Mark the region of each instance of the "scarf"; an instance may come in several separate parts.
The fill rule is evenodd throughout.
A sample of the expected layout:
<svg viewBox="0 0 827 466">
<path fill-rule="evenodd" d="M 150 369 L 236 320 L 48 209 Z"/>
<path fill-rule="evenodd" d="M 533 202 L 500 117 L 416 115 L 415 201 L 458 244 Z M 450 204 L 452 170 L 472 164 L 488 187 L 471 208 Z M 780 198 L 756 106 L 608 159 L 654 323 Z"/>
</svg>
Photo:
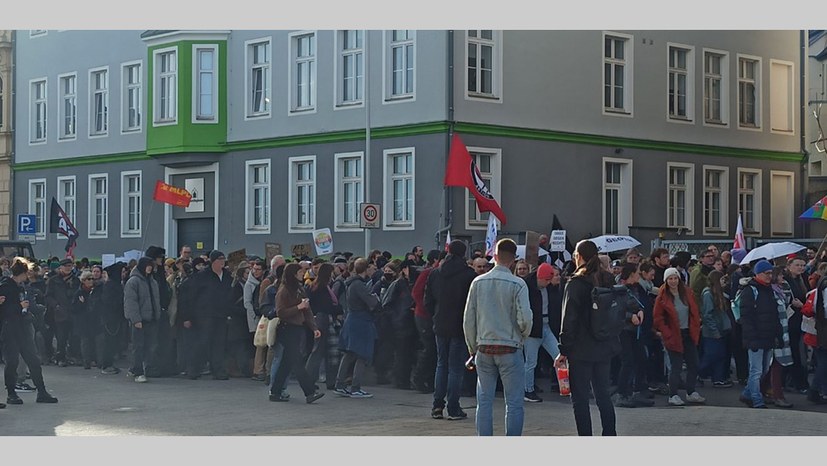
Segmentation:
<svg viewBox="0 0 827 466">
<path fill-rule="evenodd" d="M 777 304 L 778 316 L 782 328 L 783 338 L 783 348 L 773 348 L 773 356 L 778 363 L 783 366 L 789 366 L 793 363 L 792 352 L 790 345 L 788 326 L 787 302 L 784 291 L 778 285 L 773 285 L 773 289 Z"/>
</svg>

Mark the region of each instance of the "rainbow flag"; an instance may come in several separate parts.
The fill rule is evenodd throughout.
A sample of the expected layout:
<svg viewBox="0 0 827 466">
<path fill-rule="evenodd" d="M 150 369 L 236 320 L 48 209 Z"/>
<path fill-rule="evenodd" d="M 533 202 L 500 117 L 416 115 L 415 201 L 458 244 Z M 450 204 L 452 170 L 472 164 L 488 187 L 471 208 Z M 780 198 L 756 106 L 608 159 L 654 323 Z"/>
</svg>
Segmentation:
<svg viewBox="0 0 827 466">
<path fill-rule="evenodd" d="M 821 199 L 814 205 L 802 214 L 799 218 L 802 219 L 820 219 L 827 220 L 827 195 Z"/>
</svg>

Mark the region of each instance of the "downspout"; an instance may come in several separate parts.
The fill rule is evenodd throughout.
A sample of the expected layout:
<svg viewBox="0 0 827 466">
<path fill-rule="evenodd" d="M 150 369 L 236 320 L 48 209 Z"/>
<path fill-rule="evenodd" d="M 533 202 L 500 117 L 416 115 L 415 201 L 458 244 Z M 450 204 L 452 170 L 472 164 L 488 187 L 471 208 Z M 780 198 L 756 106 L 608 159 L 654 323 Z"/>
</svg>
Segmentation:
<svg viewBox="0 0 827 466">
<path fill-rule="evenodd" d="M 17 92 L 16 65 L 17 61 L 16 36 L 17 30 L 11 30 L 12 57 L 11 68 L 11 86 L 12 90 L 11 95 L 12 99 L 11 104 L 11 113 L 9 116 L 9 121 L 11 133 L 11 150 L 9 160 L 9 197 L 10 201 L 9 212 L 8 239 L 13 239 L 12 232 L 14 231 L 13 226 L 16 220 L 16 215 L 14 189 L 15 185 L 15 176 L 14 167 L 16 160 L 16 134 L 17 130 L 16 126 L 17 120 L 16 108 Z"/>
<path fill-rule="evenodd" d="M 810 153 L 807 149 L 806 136 L 806 119 L 808 102 L 806 96 L 808 88 L 807 81 L 808 58 L 807 53 L 808 44 L 807 39 L 807 30 L 800 30 L 800 37 L 800 101 L 800 149 L 802 156 L 800 164 L 800 206 L 802 212 L 809 207 L 808 197 L 809 187 L 809 177 L 808 173 L 809 157 Z M 810 222 L 803 222 L 803 237 L 808 238 L 810 235 Z"/>
<path fill-rule="evenodd" d="M 448 132 L 446 136 L 445 149 L 443 153 L 443 168 L 447 167 L 447 160 L 450 149 L 450 142 L 453 135 L 454 123 L 454 107 L 453 103 L 454 95 L 454 30 L 448 30 L 447 43 L 447 87 L 446 91 L 448 126 Z M 443 210 L 438 223 L 438 228 L 435 234 L 435 239 L 436 249 L 441 250 L 443 249 L 440 242 L 442 233 L 450 231 L 452 227 L 452 191 L 450 187 L 443 186 L 442 195 L 442 202 Z M 442 227 L 443 222 L 447 225 Z"/>
</svg>

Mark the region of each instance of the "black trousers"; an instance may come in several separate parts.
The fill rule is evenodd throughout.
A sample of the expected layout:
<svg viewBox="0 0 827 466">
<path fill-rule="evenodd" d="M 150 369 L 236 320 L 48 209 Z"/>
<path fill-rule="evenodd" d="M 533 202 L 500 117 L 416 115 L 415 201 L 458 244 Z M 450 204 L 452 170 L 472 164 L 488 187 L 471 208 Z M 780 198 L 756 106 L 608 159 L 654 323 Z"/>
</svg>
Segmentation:
<svg viewBox="0 0 827 466">
<path fill-rule="evenodd" d="M 435 374 L 437 358 L 436 341 L 433 329 L 433 323 L 431 318 L 415 317 L 415 322 L 420 343 L 420 349 L 417 355 L 413 378 L 414 384 L 418 387 L 432 387 Z"/>
<path fill-rule="evenodd" d="M 227 373 L 225 361 L 225 355 L 227 335 L 227 318 L 206 317 L 193 321 L 191 329 L 194 334 L 194 343 L 190 349 L 190 364 L 187 371 L 189 376 L 199 375 L 205 361 L 209 361 L 213 377 L 226 377 Z"/>
<path fill-rule="evenodd" d="M 806 353 L 802 354 L 802 338 L 801 325 L 802 317 L 800 313 L 796 313 L 788 320 L 789 337 L 793 360 L 793 364 L 785 368 L 786 375 L 791 379 L 792 385 L 797 389 L 807 389 L 809 386 L 807 366 Z"/>
<path fill-rule="evenodd" d="M 59 362 L 62 361 L 66 361 L 67 357 L 67 350 L 72 330 L 72 323 L 69 319 L 64 321 L 55 322 L 54 332 L 56 340 L 55 360 Z"/>
<path fill-rule="evenodd" d="M 38 390 L 43 391 L 45 389 L 40 360 L 37 353 L 32 335 L 32 329 L 25 327 L 33 325 L 29 321 L 13 322 L 5 321 L 0 332 L 0 339 L 2 343 L 2 350 L 5 360 L 4 379 L 9 396 L 16 396 L 15 387 L 17 380 L 17 371 L 20 358 L 27 364 L 33 382 Z"/>
<path fill-rule="evenodd" d="M 374 370 L 378 379 L 388 378 L 393 366 L 393 330 L 388 315 L 384 313 L 380 313 L 375 322 L 377 333 L 377 339 L 374 348 L 374 358 L 373 362 Z"/>
<path fill-rule="evenodd" d="M 699 366 L 699 361 L 697 349 L 689 333 L 689 329 L 681 329 L 681 334 L 683 345 L 683 353 L 668 351 L 671 369 L 669 376 L 669 384 L 670 396 L 677 395 L 681 379 L 682 366 L 685 361 L 687 368 L 684 387 L 688 395 L 695 391 L 695 387 L 697 382 L 697 373 Z"/>
<path fill-rule="evenodd" d="M 302 349 L 303 335 L 305 331 L 305 326 L 285 325 L 278 329 L 277 339 L 280 342 L 284 349 L 282 360 L 274 377 L 273 387 L 284 387 L 287 377 L 292 373 L 295 375 L 305 395 L 308 396 L 315 393 L 314 381 L 305 369 Z"/>
<path fill-rule="evenodd" d="M 393 372 L 394 384 L 399 388 L 410 388 L 411 384 L 411 377 L 416 355 L 417 341 L 417 334 L 412 320 L 411 323 L 411 328 L 393 330 Z"/>
<path fill-rule="evenodd" d="M 308 343 L 312 343 L 312 347 L 306 362 L 305 367 L 306 371 L 314 382 L 319 379 L 319 372 L 322 361 L 328 361 L 328 340 L 330 333 L 330 315 L 326 313 L 318 313 L 315 317 L 315 322 L 317 327 L 321 333 L 321 337 L 317 339 L 310 338 Z M 330 367 L 327 363 L 325 367 L 327 385 L 335 376 L 335 372 L 329 372 Z"/>
<path fill-rule="evenodd" d="M 99 333 L 97 334 L 85 334 L 81 335 L 81 342 L 82 358 L 85 365 L 89 365 L 94 360 L 101 368 L 105 367 L 101 361 L 105 343 L 105 338 L 103 333 Z"/>
<path fill-rule="evenodd" d="M 158 322 L 158 343 L 154 357 L 152 366 L 147 367 L 147 376 L 153 377 L 177 375 L 175 337 L 174 330 L 169 324 L 168 311 L 162 310 L 160 318 Z"/>
<path fill-rule="evenodd" d="M 575 360 L 568 360 L 572 404 L 577 430 L 579 436 L 592 436 L 592 424 L 589 403 L 590 391 L 593 391 L 600 414 L 603 436 L 616 436 L 616 419 L 613 405 L 609 394 L 610 374 L 610 360 L 598 362 Z"/>
<path fill-rule="evenodd" d="M 746 381 L 748 377 L 749 368 L 747 350 L 743 347 L 742 334 L 742 326 L 738 323 L 734 323 L 731 335 L 731 342 L 730 349 L 735 362 L 736 370 L 736 376 L 739 381 L 743 380 Z"/>
<path fill-rule="evenodd" d="M 114 361 L 119 349 L 119 342 L 122 337 L 122 327 L 120 322 L 115 323 L 104 324 L 103 333 L 103 347 L 100 353 L 99 367 L 102 369 L 108 367 L 114 367 Z"/>
<path fill-rule="evenodd" d="M 622 349 L 621 356 L 621 365 L 618 377 L 618 393 L 625 396 L 631 396 L 633 391 L 643 391 L 647 389 L 646 378 L 646 352 L 642 343 L 637 337 L 637 331 L 631 331 L 625 330 L 620 333 L 620 338 Z"/>
<path fill-rule="evenodd" d="M 661 383 L 665 384 L 667 382 L 667 378 L 665 368 L 664 349 L 661 340 L 653 338 L 646 344 L 647 350 L 647 360 L 646 364 L 647 370 L 647 379 L 650 385 L 652 384 Z"/>
<path fill-rule="evenodd" d="M 134 376 L 145 375 L 145 368 L 151 367 L 154 363 L 153 358 L 156 353 L 158 325 L 158 322 L 143 322 L 140 329 L 132 326 L 133 358 L 132 368 L 130 370 Z"/>
</svg>

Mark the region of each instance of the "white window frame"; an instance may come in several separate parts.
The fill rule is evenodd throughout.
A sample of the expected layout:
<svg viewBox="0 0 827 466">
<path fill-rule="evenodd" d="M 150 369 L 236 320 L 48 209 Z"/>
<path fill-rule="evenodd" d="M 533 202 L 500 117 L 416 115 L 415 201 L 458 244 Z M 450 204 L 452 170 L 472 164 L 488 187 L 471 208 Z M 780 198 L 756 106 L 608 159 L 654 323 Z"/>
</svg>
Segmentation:
<svg viewBox="0 0 827 466">
<path fill-rule="evenodd" d="M 634 114 L 634 35 L 608 31 L 604 31 L 601 36 L 600 49 L 600 55 L 602 59 L 601 74 L 601 80 L 600 105 L 603 115 L 607 115 L 632 118 Z M 612 107 L 605 107 L 605 63 L 616 64 L 623 64 L 623 73 L 624 79 L 623 92 L 624 106 L 620 109 Z M 624 58 L 622 61 L 612 58 L 605 57 L 605 41 L 607 37 L 621 40 L 625 40 L 624 49 Z"/>
<path fill-rule="evenodd" d="M 107 137 L 109 133 L 109 77 L 109 65 L 101 67 L 90 69 L 88 75 L 88 96 L 89 94 L 88 118 L 89 130 L 88 135 L 89 139 L 95 139 Z M 104 121 L 103 119 L 104 130 L 100 131 L 95 130 L 96 109 L 95 105 L 96 99 L 96 95 L 99 90 L 102 94 L 103 112 Z M 104 73 L 104 82 L 105 88 L 101 89 L 95 89 L 95 76 L 99 73 Z"/>
<path fill-rule="evenodd" d="M 77 97 L 78 81 L 76 72 L 72 72 L 59 75 L 57 80 L 58 84 L 58 100 L 57 104 L 58 116 L 58 142 L 64 142 L 77 140 Z M 66 116 L 65 105 L 70 98 L 73 103 L 74 121 L 73 134 L 64 133 Z M 65 94 L 64 80 L 74 77 L 74 94 Z"/>
<path fill-rule="evenodd" d="M 480 170 L 483 179 L 490 179 L 489 188 L 490 193 L 500 202 L 500 198 L 502 182 L 501 178 L 502 160 L 502 149 L 497 148 L 469 146 L 467 149 L 473 160 L 475 154 L 482 154 L 490 156 L 490 166 L 491 172 L 487 175 Z M 488 219 L 483 220 L 481 219 L 477 220 L 472 218 L 472 212 L 469 205 L 470 200 L 474 198 L 469 190 L 465 190 L 465 209 L 464 222 L 466 230 L 486 230 Z M 475 213 L 479 213 L 477 208 Z"/>
<path fill-rule="evenodd" d="M 334 95 L 337 97 L 334 105 L 334 110 L 364 108 L 365 96 L 365 78 L 366 80 L 365 70 L 366 46 L 368 38 L 368 30 L 336 30 L 334 36 L 334 49 L 336 52 L 334 62 Z M 350 101 L 344 101 L 344 92 L 345 88 L 344 79 L 344 58 L 349 55 L 361 56 L 362 60 L 361 75 L 361 84 L 359 81 L 360 71 L 356 69 L 356 89 L 361 93 L 361 97 Z M 345 32 L 358 32 L 362 34 L 362 46 L 352 49 L 344 49 L 347 45 L 344 39 Z"/>
<path fill-rule="evenodd" d="M 250 120 L 272 117 L 272 88 L 273 72 L 272 68 L 273 58 L 271 37 L 261 37 L 263 38 L 252 39 L 244 42 L 245 58 L 245 82 L 244 89 L 245 111 L 245 121 Z M 253 88 L 252 83 L 253 73 L 253 69 L 259 67 L 263 69 L 262 74 L 266 78 L 262 90 L 265 110 L 260 112 L 256 112 L 253 107 Z M 254 47 L 265 43 L 267 49 L 265 55 L 267 63 L 255 64 L 253 55 Z"/>
<path fill-rule="evenodd" d="M 245 162 L 245 234 L 270 234 L 271 232 L 273 206 L 272 201 L 272 182 L 271 159 L 259 159 L 255 160 L 250 160 Z M 268 179 L 263 183 L 267 189 L 265 210 L 267 217 L 266 224 L 260 225 L 254 225 L 255 209 L 256 209 L 254 191 L 258 187 L 254 185 L 254 169 L 265 165 L 265 172 Z"/>
<path fill-rule="evenodd" d="M 29 80 L 29 109 L 30 113 L 29 118 L 29 145 L 37 145 L 46 144 L 48 136 L 48 78 L 43 77 Z M 43 138 L 36 138 L 36 134 L 38 122 L 38 109 L 39 104 L 43 106 Z M 44 89 L 44 94 L 42 99 L 36 99 L 36 92 L 35 87 L 42 82 Z"/>
<path fill-rule="evenodd" d="M 775 59 L 770 59 L 770 77 L 769 81 L 770 101 L 770 133 L 777 134 L 795 136 L 795 124 L 796 120 L 795 109 L 795 78 L 794 71 L 795 67 L 793 62 Z M 784 93 L 786 97 L 787 111 L 787 119 L 788 129 L 775 129 L 773 122 L 773 99 L 776 94 L 773 79 L 773 73 L 774 65 L 781 65 L 786 67 L 787 80 L 788 86 Z"/>
<path fill-rule="evenodd" d="M 416 196 L 416 151 L 414 147 L 399 148 L 387 149 L 383 151 L 383 214 L 385 219 L 383 222 L 383 230 L 388 231 L 398 231 L 415 230 Z M 393 217 L 393 200 L 392 173 L 389 171 L 394 168 L 389 161 L 395 155 L 411 154 L 411 159 L 412 172 L 410 175 L 412 182 L 411 196 L 412 200 L 411 218 L 410 222 L 394 222 Z"/>
<path fill-rule="evenodd" d="M 703 200 L 703 228 L 704 234 L 719 236 L 728 236 L 729 208 L 729 167 L 723 166 L 707 165 L 703 165 L 703 189 L 704 193 Z M 707 216 L 706 201 L 707 193 L 720 192 L 720 229 L 711 228 L 707 223 Z M 721 184 L 720 188 L 710 188 L 707 184 L 707 173 L 713 171 L 721 172 Z"/>
<path fill-rule="evenodd" d="M 695 214 L 694 205 L 694 193 L 695 189 L 694 164 L 681 163 L 675 162 L 668 162 L 666 173 L 666 199 L 667 227 L 674 228 L 682 228 L 690 232 L 694 231 L 694 218 Z M 679 185 L 671 185 L 670 172 L 673 168 L 686 170 L 686 185 L 684 189 L 686 202 L 685 207 L 685 225 L 680 225 L 672 221 L 670 213 L 670 195 L 672 190 L 680 190 Z"/>
<path fill-rule="evenodd" d="M 121 134 L 125 134 L 138 133 L 142 131 L 144 118 L 143 103 L 143 88 L 144 78 L 143 73 L 144 69 L 142 60 L 137 60 L 128 62 L 121 63 Z M 134 127 L 129 127 L 130 109 L 130 98 L 129 91 L 135 89 L 137 94 L 137 103 L 138 125 Z M 133 67 L 137 67 L 137 71 L 138 83 L 129 83 L 129 69 Z"/>
<path fill-rule="evenodd" d="M 607 157 L 602 157 L 601 180 L 602 189 L 600 194 L 602 206 L 602 230 L 605 234 L 609 234 L 607 229 L 606 218 L 607 207 L 606 202 L 606 190 L 610 188 L 614 189 L 618 189 L 618 231 L 612 234 L 624 235 L 628 234 L 629 227 L 621 228 L 622 212 L 624 206 L 628 211 L 629 226 L 633 225 L 634 213 L 633 192 L 632 188 L 633 184 L 633 160 Z M 609 185 L 606 181 L 606 163 L 621 164 L 621 183 Z M 623 180 L 624 172 L 628 175 L 629 181 Z"/>
<path fill-rule="evenodd" d="M 178 54 L 178 46 L 164 48 L 153 51 L 153 117 L 153 127 L 176 125 L 178 122 L 179 111 L 178 113 L 178 75 L 179 71 Z M 162 76 L 161 77 L 160 64 L 162 59 L 162 55 L 167 53 L 172 53 L 172 58 L 171 62 L 176 66 L 174 72 L 169 72 L 164 75 L 172 78 L 171 91 L 172 89 L 171 110 L 174 114 L 174 118 L 161 119 L 161 96 L 160 92 Z"/>
<path fill-rule="evenodd" d="M 37 211 L 36 208 L 38 203 L 42 205 L 42 217 L 36 220 L 36 224 L 37 230 L 35 235 L 36 239 L 45 240 L 47 228 L 46 224 L 49 220 L 50 212 L 47 212 L 47 206 L 46 202 L 47 194 L 47 182 L 46 178 L 40 178 L 36 179 L 30 179 L 28 182 L 28 213 L 36 215 Z M 38 198 L 33 195 L 33 189 L 34 185 L 41 185 L 43 189 L 43 198 Z"/>
<path fill-rule="evenodd" d="M 737 213 L 742 216 L 743 230 L 745 236 L 753 236 L 760 237 L 762 229 L 762 192 L 763 186 L 761 169 L 743 168 L 738 168 L 736 182 L 738 196 L 737 199 Z M 753 190 L 754 200 L 753 204 L 754 208 L 755 228 L 752 230 L 748 229 L 745 216 L 742 215 L 741 204 L 741 198 L 742 194 L 748 194 L 741 187 L 741 173 L 748 173 L 756 175 L 755 182 Z"/>
<path fill-rule="evenodd" d="M 334 154 L 335 165 L 334 166 L 334 232 L 360 232 L 364 230 L 359 227 L 360 223 L 359 218 L 360 214 L 359 203 L 365 203 L 365 163 L 363 150 L 356 152 L 338 153 Z M 358 180 L 361 188 L 358 193 L 358 200 L 356 207 L 356 221 L 353 223 L 344 223 L 345 214 L 343 202 L 344 196 L 344 160 L 358 159 L 360 163 L 360 174 Z M 357 181 L 356 176 L 346 181 Z"/>
<path fill-rule="evenodd" d="M 477 30 L 477 37 L 469 37 L 469 30 L 465 30 L 465 56 L 464 79 L 465 99 L 479 101 L 497 103 L 502 103 L 503 93 L 502 89 L 503 71 L 503 30 L 492 30 L 492 37 L 490 40 L 481 38 L 480 30 Z M 491 93 L 485 93 L 478 91 L 469 91 L 468 64 L 469 52 L 469 48 L 473 43 L 477 48 L 478 65 L 479 65 L 480 48 L 484 46 L 488 46 L 492 47 L 492 76 Z M 477 89 L 479 89 L 480 77 L 479 68 L 477 65 Z"/>
<path fill-rule="evenodd" d="M 762 132 L 762 98 L 763 90 L 762 69 L 763 63 L 761 57 L 742 54 L 737 54 L 736 63 L 736 80 L 737 84 L 736 88 L 737 96 L 737 127 L 741 130 Z M 740 87 L 742 82 L 746 82 L 746 80 L 741 78 L 740 71 L 742 59 L 749 60 L 757 62 L 756 66 L 754 83 L 755 91 L 755 126 L 744 125 L 741 121 L 740 115 L 741 99 Z"/>
<path fill-rule="evenodd" d="M 289 91 L 288 108 L 288 115 L 300 115 L 316 113 L 317 105 L 317 93 L 318 83 L 317 78 L 319 45 L 317 32 L 313 30 L 301 31 L 288 34 L 288 77 L 287 82 Z M 298 102 L 299 94 L 298 90 L 294 85 L 295 80 L 294 76 L 298 69 L 299 65 L 299 61 L 310 64 L 311 69 L 309 75 L 310 82 L 308 84 L 310 87 L 308 97 L 310 101 L 310 105 L 303 107 L 298 107 Z M 302 58 L 298 57 L 298 41 L 303 38 L 312 36 L 313 52 L 311 56 Z"/>
<path fill-rule="evenodd" d="M 108 238 L 109 215 L 109 207 L 108 203 L 109 193 L 109 178 L 108 173 L 96 173 L 88 175 L 88 216 L 88 239 L 104 239 Z M 98 213 L 96 200 L 102 200 L 105 210 L 103 219 L 104 227 L 101 231 L 96 229 L 96 218 Z M 96 180 L 104 180 L 104 184 L 105 192 L 100 194 L 95 193 L 95 186 Z"/>
<path fill-rule="evenodd" d="M 413 49 L 413 74 L 412 92 L 395 95 L 393 93 L 393 71 L 392 50 L 394 46 L 393 37 L 393 30 L 383 30 L 383 97 L 383 104 L 391 104 L 405 102 L 411 102 L 416 100 L 417 78 L 417 30 L 410 30 L 413 38 L 400 41 L 400 46 L 407 46 L 401 42 L 411 42 Z"/>
<path fill-rule="evenodd" d="M 704 75 L 703 94 L 704 103 L 707 97 L 706 84 L 707 77 L 706 68 L 706 58 L 708 54 L 712 54 L 720 56 L 721 61 L 720 66 L 720 87 L 721 91 L 720 104 L 721 122 L 708 119 L 706 115 L 705 104 L 704 106 L 703 125 L 708 127 L 723 128 L 729 128 L 730 114 L 730 88 L 729 84 L 730 78 L 730 55 L 728 51 L 707 48 L 703 48 L 703 71 Z"/>
<path fill-rule="evenodd" d="M 794 235 L 796 218 L 794 217 L 795 207 L 795 173 L 790 171 L 770 170 L 770 234 L 774 237 L 790 237 Z M 772 181 L 775 176 L 785 177 L 790 179 L 788 196 L 790 200 L 789 205 L 781 206 L 776 205 L 772 190 L 773 185 Z M 773 213 L 778 209 L 793 217 L 790 223 L 791 231 L 777 231 L 773 222 Z"/>
<path fill-rule="evenodd" d="M 68 176 L 63 176 L 57 177 L 57 194 L 56 198 L 60 206 L 64 211 L 73 225 L 77 226 L 77 183 L 75 174 Z M 71 181 L 73 188 L 73 195 L 71 198 L 73 205 L 73 209 L 66 209 L 66 197 L 62 189 L 62 183 Z M 63 234 L 57 233 L 56 236 L 59 240 L 68 238 Z"/>
<path fill-rule="evenodd" d="M 288 233 L 307 233 L 315 229 L 318 200 L 316 193 L 317 181 L 317 170 L 316 155 L 308 155 L 304 156 L 288 157 Z M 295 205 L 298 195 L 298 186 L 295 180 L 296 175 L 295 164 L 311 161 L 312 165 L 311 173 L 312 181 L 304 184 L 312 186 L 310 190 L 312 195 L 310 218 L 310 222 L 306 224 L 298 225 L 296 221 L 297 210 Z"/>
<path fill-rule="evenodd" d="M 143 208 L 142 203 L 143 199 L 142 192 L 143 181 L 142 170 L 135 170 L 131 171 L 123 171 L 120 173 L 121 181 L 121 202 L 120 215 L 121 229 L 120 238 L 138 238 L 142 236 L 142 222 Z M 136 197 L 138 200 L 138 228 L 134 230 L 129 230 L 129 201 L 130 197 Z M 129 193 L 128 177 L 139 176 L 138 189 L 136 195 Z"/>
<path fill-rule="evenodd" d="M 219 124 L 219 100 L 218 96 L 219 86 L 219 48 L 217 44 L 192 44 L 192 101 L 191 122 L 194 124 Z M 210 88 L 213 116 L 200 115 L 200 98 L 201 88 L 200 75 L 201 71 L 199 67 L 199 51 L 213 51 L 213 63 L 212 70 L 208 71 L 212 74 L 211 90 Z"/>
<path fill-rule="evenodd" d="M 695 46 L 677 43 L 667 42 L 667 83 L 666 92 L 667 100 L 666 113 L 667 121 L 680 124 L 694 124 L 695 118 Z M 669 99 L 670 76 L 673 72 L 678 73 L 682 71 L 678 68 L 669 67 L 669 62 L 673 49 L 679 49 L 686 52 L 686 67 L 683 71 L 686 78 L 686 115 L 682 116 L 675 114 L 670 114 L 669 107 Z"/>
</svg>

